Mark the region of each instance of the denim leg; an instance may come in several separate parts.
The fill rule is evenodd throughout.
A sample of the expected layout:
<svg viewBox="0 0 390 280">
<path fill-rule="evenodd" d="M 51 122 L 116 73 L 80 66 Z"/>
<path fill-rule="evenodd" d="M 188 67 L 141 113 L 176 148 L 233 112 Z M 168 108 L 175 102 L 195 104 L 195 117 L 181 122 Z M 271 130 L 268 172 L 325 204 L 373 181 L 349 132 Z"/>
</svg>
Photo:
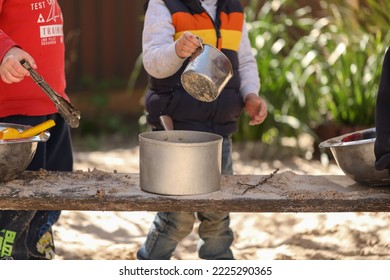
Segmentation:
<svg viewBox="0 0 390 280">
<path fill-rule="evenodd" d="M 196 214 L 200 221 L 199 232 L 200 240 L 198 253 L 200 258 L 205 259 L 234 259 L 233 254 L 230 247 L 234 239 L 233 231 L 229 228 L 230 222 L 229 212 L 215 212 L 209 213 L 201 212 Z M 233 174 L 232 153 L 232 141 L 230 137 L 224 137 L 222 145 L 222 174 Z"/>
<path fill-rule="evenodd" d="M 194 212 L 158 212 L 150 229 L 146 240 L 137 253 L 137 258 L 144 260 L 169 260 L 171 257 L 178 243 L 184 238 L 192 232 L 193 227 L 195 220 Z"/>
<path fill-rule="evenodd" d="M 199 231 L 199 235 L 201 239 L 198 250 L 200 258 L 205 259 L 215 260 L 222 259 L 234 259 L 233 253 L 230 248 L 231 244 L 233 243 L 234 237 L 233 231 L 229 227 L 230 222 L 229 213 L 227 212 L 199 212 L 197 214 L 200 221 Z"/>
<path fill-rule="evenodd" d="M 232 141 L 230 137 L 225 137 L 223 138 L 222 147 L 222 154 L 221 173 L 224 174 L 233 174 L 233 170 L 232 153 Z"/>
</svg>

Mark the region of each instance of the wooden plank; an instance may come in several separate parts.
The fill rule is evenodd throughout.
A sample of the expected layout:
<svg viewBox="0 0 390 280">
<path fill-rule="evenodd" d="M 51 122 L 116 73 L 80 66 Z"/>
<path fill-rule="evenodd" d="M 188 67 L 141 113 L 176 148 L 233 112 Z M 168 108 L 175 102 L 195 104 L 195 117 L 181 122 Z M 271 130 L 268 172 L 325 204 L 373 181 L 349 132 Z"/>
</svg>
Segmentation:
<svg viewBox="0 0 390 280">
<path fill-rule="evenodd" d="M 109 173 L 97 170 L 68 172 L 50 172 L 43 170 L 39 171 L 26 171 L 18 179 L 0 184 L 0 209 L 47 210 L 59 209 L 64 210 L 119 211 L 217 211 L 244 212 L 390 212 L 390 186 L 370 187 L 359 185 L 347 177 L 339 175 L 327 176 L 298 175 L 292 172 L 286 172 L 268 175 L 227 175 L 221 177 L 221 190 L 208 194 L 184 196 L 168 196 L 148 193 L 141 190 L 139 184 L 139 174 Z"/>
</svg>

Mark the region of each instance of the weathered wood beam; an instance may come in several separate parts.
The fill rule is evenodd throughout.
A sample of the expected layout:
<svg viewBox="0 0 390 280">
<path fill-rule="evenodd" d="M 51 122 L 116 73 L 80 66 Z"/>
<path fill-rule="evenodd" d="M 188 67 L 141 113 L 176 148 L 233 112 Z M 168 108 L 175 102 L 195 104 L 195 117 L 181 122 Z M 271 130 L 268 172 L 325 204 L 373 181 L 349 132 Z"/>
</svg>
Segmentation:
<svg viewBox="0 0 390 280">
<path fill-rule="evenodd" d="M 359 185 L 344 175 L 326 176 L 299 175 L 292 172 L 262 175 L 226 175 L 221 177 L 221 190 L 209 194 L 182 196 L 170 196 L 148 193 L 141 190 L 139 184 L 139 174 L 109 173 L 97 170 L 68 172 L 50 172 L 43 170 L 39 171 L 26 171 L 17 179 L 4 183 L 0 183 L 0 209 L 41 210 L 76 210 L 99 211 L 217 211 L 244 212 L 390 212 L 390 186 L 372 187 Z"/>
</svg>

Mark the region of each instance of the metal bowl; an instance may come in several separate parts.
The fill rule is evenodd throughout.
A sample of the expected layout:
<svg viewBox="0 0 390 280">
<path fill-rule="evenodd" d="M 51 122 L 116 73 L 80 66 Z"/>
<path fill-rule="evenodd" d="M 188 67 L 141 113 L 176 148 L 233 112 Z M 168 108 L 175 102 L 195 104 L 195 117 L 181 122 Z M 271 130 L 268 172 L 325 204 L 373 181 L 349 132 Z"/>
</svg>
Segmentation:
<svg viewBox="0 0 390 280">
<path fill-rule="evenodd" d="M 376 138 L 376 128 L 370 128 L 332 138 L 319 144 L 319 148 L 330 148 L 331 151 L 338 165 L 345 174 L 356 182 L 362 184 L 371 186 L 390 185 L 390 176 L 388 171 L 377 171 L 375 168 L 375 161 L 374 146 Z"/>
<path fill-rule="evenodd" d="M 35 154 L 38 142 L 46 142 L 50 136 L 50 132 L 43 132 L 36 136 L 28 138 L 11 140 L 0 140 L 0 182 L 4 182 L 9 181 L 18 177 L 28 166 L 32 160 Z M 31 126 L 8 123 L 0 123 L 0 131 L 5 128 L 10 127 L 23 131 Z"/>
</svg>

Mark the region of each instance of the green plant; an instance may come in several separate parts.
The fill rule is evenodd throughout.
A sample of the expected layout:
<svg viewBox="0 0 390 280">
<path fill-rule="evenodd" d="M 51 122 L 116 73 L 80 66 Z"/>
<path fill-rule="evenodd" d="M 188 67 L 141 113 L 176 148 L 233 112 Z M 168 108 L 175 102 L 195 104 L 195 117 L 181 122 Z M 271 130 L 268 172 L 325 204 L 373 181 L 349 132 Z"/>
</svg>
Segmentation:
<svg viewBox="0 0 390 280">
<path fill-rule="evenodd" d="M 253 0 L 246 9 L 249 37 L 257 61 L 261 83 L 260 95 L 267 100 L 269 115 L 262 125 L 255 127 L 248 127 L 248 116 L 244 113 L 240 120 L 239 130 L 234 136 L 235 140 L 261 140 L 266 143 L 277 142 L 284 136 L 298 137 L 303 132 L 312 133 L 310 123 L 320 121 L 321 116 L 317 108 L 319 92 L 314 90 L 309 94 L 305 94 L 306 84 L 316 82 L 313 74 L 315 70 L 310 64 L 315 56 L 311 49 L 308 35 L 318 24 L 318 20 L 312 17 L 310 7 L 297 7 L 295 1 L 286 0 L 276 1 L 266 1 L 263 5 Z"/>
<path fill-rule="evenodd" d="M 321 101 L 325 109 L 325 118 L 338 124 L 358 126 L 357 125 L 373 126 L 375 122 L 375 115 L 376 97 L 379 84 L 384 54 L 390 42 L 390 33 L 387 27 L 383 26 L 379 20 L 383 15 L 383 23 L 388 24 L 390 17 L 383 13 L 384 6 L 379 7 L 377 1 L 362 1 L 362 10 L 357 10 L 348 4 L 336 0 L 335 3 L 323 2 L 324 6 L 329 13 L 328 23 L 324 27 L 313 45 L 313 50 L 317 52 L 317 57 L 312 64 L 317 72 L 317 79 L 322 97 Z M 382 1 L 384 5 L 390 8 L 388 1 Z M 363 14 L 365 19 L 371 19 L 371 21 L 362 20 Z"/>
<path fill-rule="evenodd" d="M 130 94 L 133 92 L 136 86 L 136 84 L 143 70 L 143 66 L 142 53 L 140 53 L 137 58 L 135 62 L 131 72 L 128 80 L 127 85 L 126 91 Z"/>
<path fill-rule="evenodd" d="M 358 7 L 341 0 L 321 1 L 324 17 L 315 18 L 308 7 L 297 7 L 296 1 L 282 0 L 270 0 L 261 4 L 252 0 L 246 10 L 249 34 L 258 64 L 262 87 L 260 93 L 268 101 L 269 115 L 265 122 L 257 127 L 248 127 L 248 116 L 244 114 L 240 120 L 239 132 L 234 135 L 236 140 L 248 139 L 253 140 L 260 139 L 264 142 L 277 142 L 284 136 L 296 137 L 305 131 L 317 138 L 313 132 L 318 126 L 329 121 L 339 124 L 369 126 L 374 125 L 376 97 L 379 84 L 384 54 L 390 43 L 390 33 L 388 29 L 390 17 L 387 12 L 390 8 L 390 2 L 386 0 L 361 0 Z"/>
<path fill-rule="evenodd" d="M 119 114 L 115 112 L 111 113 L 107 109 L 110 104 L 112 96 L 110 95 L 110 91 L 117 89 L 117 90 L 124 89 L 125 81 L 121 79 L 115 79 L 98 81 L 89 76 L 84 76 L 82 79 L 82 83 L 85 90 L 85 94 L 79 98 L 79 102 L 86 104 L 85 107 L 88 108 L 88 112 L 82 113 L 82 117 L 79 129 L 75 130 L 75 134 L 86 135 L 95 135 L 93 136 L 104 134 L 123 133 L 125 134 L 129 132 L 127 121 Z"/>
</svg>

